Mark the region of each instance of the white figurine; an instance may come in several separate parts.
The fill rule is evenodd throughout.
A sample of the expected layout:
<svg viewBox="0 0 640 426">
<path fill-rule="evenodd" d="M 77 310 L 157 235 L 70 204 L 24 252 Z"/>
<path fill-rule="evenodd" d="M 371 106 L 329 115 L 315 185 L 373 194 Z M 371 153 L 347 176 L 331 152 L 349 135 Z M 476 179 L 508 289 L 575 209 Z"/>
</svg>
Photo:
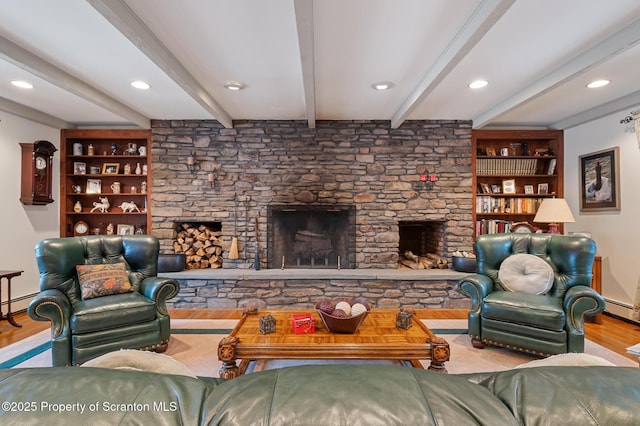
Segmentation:
<svg viewBox="0 0 640 426">
<path fill-rule="evenodd" d="M 93 206 L 94 206 L 90 211 L 90 212 L 94 212 L 97 208 L 101 213 L 105 213 L 109 210 L 110 205 L 109 201 L 107 197 L 99 197 L 100 202 L 93 202 Z"/>
<path fill-rule="evenodd" d="M 140 210 L 137 206 L 133 201 L 129 202 L 124 202 L 118 207 L 124 212 L 131 212 L 135 211 L 140 212 Z"/>
</svg>

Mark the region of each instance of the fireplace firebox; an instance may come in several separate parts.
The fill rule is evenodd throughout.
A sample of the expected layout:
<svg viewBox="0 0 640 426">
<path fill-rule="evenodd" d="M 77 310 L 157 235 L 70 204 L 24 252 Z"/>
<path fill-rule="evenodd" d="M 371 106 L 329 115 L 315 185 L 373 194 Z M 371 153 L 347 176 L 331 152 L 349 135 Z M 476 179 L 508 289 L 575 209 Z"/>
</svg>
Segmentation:
<svg viewBox="0 0 640 426">
<path fill-rule="evenodd" d="M 268 268 L 353 268 L 355 264 L 355 207 L 347 205 L 271 205 L 268 209 Z"/>
</svg>

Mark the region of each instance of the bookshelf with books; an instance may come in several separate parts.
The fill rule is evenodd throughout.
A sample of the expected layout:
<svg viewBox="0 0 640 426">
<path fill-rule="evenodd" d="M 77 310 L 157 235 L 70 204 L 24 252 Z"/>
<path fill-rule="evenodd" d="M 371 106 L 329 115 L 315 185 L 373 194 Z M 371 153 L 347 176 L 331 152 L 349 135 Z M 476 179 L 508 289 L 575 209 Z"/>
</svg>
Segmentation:
<svg viewBox="0 0 640 426">
<path fill-rule="evenodd" d="M 472 134 L 473 199 L 473 218 L 475 225 L 475 236 L 486 233 L 509 232 L 512 223 L 526 222 L 546 233 L 547 224 L 533 222 L 537 210 L 544 199 L 552 197 L 563 197 L 563 132 L 555 130 L 474 130 Z"/>
</svg>

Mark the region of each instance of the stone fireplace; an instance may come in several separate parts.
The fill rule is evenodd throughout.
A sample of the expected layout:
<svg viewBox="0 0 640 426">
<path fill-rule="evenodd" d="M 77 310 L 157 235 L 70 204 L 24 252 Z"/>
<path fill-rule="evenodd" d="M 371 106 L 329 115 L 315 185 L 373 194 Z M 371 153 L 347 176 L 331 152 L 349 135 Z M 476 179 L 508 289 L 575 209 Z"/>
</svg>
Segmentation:
<svg viewBox="0 0 640 426">
<path fill-rule="evenodd" d="M 406 251 L 410 251 L 417 255 L 425 255 L 429 253 L 444 257 L 447 257 L 447 252 L 445 244 L 446 226 L 446 221 L 442 220 L 424 221 L 399 221 L 399 252 L 402 253 Z"/>
<path fill-rule="evenodd" d="M 236 235 L 240 249 L 239 268 L 251 268 L 257 250 L 262 270 L 281 269 L 283 255 L 286 268 L 337 269 L 340 255 L 340 269 L 397 269 L 400 251 L 410 247 L 414 250 L 433 252 L 450 260 L 453 251 L 473 251 L 471 148 L 471 122 L 451 120 L 407 121 L 398 129 L 391 128 L 389 122 L 381 120 L 318 121 L 316 128 L 310 129 L 305 120 L 235 120 L 233 128 L 225 128 L 214 120 L 152 120 L 152 157 L 151 232 L 160 239 L 162 253 L 173 253 L 174 222 L 219 222 L 225 250 Z M 432 188 L 423 188 L 418 185 L 424 171 L 437 176 Z M 187 158 L 194 152 L 197 168 L 192 172 L 187 167 Z M 207 180 L 207 175 L 215 168 L 219 177 L 214 187 Z M 228 259 L 224 253 L 223 259 L 226 269 Z"/>
<path fill-rule="evenodd" d="M 355 264 L 355 209 L 353 205 L 269 205 L 267 214 L 268 245 L 268 268 L 353 268 Z"/>
</svg>

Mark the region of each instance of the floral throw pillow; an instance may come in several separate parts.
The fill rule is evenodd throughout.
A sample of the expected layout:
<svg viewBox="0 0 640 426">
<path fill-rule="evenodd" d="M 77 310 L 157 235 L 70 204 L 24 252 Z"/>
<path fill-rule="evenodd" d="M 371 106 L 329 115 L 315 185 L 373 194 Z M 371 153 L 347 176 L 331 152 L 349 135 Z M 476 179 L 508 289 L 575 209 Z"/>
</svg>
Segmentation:
<svg viewBox="0 0 640 426">
<path fill-rule="evenodd" d="M 126 270 L 125 265 L 122 261 L 121 263 L 88 265 L 77 265 L 76 268 L 80 285 L 83 300 L 109 295 L 130 292 L 132 289 Z"/>
</svg>

